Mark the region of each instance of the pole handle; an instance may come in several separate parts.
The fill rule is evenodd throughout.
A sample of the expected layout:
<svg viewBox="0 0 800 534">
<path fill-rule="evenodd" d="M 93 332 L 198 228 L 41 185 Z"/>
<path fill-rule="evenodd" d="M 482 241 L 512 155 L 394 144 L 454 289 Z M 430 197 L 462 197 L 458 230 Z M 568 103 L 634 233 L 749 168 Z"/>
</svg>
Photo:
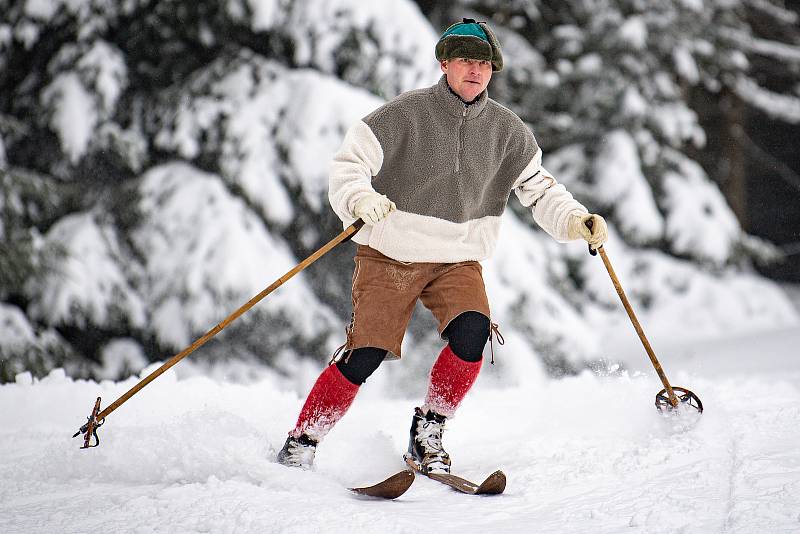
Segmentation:
<svg viewBox="0 0 800 534">
<path fill-rule="evenodd" d="M 586 220 L 585 225 L 590 231 L 594 228 L 593 227 L 594 222 L 592 218 Z M 590 256 L 596 256 L 597 254 L 597 250 L 592 248 L 591 244 L 587 244 Z"/>
</svg>

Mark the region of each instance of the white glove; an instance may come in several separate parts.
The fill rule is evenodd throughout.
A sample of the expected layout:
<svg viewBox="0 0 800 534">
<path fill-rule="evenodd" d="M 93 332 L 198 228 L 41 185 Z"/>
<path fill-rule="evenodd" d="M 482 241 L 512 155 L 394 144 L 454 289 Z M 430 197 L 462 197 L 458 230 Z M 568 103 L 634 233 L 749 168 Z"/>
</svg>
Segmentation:
<svg viewBox="0 0 800 534">
<path fill-rule="evenodd" d="M 368 225 L 374 225 L 383 219 L 392 211 L 396 209 L 396 205 L 384 195 L 375 192 L 371 192 L 356 201 L 353 211 L 355 216 L 361 219 Z"/>
<path fill-rule="evenodd" d="M 606 222 L 600 215 L 594 214 L 583 214 L 581 215 L 573 215 L 570 219 L 568 225 L 568 238 L 571 240 L 582 238 L 586 240 L 594 251 L 604 244 L 608 238 L 608 232 Z M 587 227 L 586 222 L 592 220 L 592 226 L 591 230 Z"/>
</svg>

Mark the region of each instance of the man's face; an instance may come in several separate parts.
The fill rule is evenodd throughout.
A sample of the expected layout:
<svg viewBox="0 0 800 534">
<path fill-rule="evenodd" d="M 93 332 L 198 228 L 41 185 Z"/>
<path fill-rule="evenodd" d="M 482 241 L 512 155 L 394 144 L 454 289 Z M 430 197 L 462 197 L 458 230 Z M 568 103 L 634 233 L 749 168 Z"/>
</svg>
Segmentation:
<svg viewBox="0 0 800 534">
<path fill-rule="evenodd" d="M 453 91 L 461 97 L 464 101 L 469 102 L 473 100 L 486 89 L 491 78 L 492 74 L 492 66 L 490 61 L 459 58 L 453 58 L 448 60 L 444 60 L 440 62 L 441 69 L 446 75 L 447 82 Z"/>
</svg>

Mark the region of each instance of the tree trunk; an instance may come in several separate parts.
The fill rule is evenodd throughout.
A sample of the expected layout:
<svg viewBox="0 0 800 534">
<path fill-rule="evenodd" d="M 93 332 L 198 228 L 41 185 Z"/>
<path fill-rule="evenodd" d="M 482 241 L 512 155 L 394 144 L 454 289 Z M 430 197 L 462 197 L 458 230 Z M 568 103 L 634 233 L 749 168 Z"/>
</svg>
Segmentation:
<svg viewBox="0 0 800 534">
<path fill-rule="evenodd" d="M 749 231 L 749 222 L 747 214 L 746 152 L 744 131 L 745 111 L 745 106 L 741 99 L 729 91 L 724 91 L 720 96 L 721 122 L 720 126 L 721 156 L 718 172 L 716 177 L 722 191 L 744 230 Z"/>
</svg>

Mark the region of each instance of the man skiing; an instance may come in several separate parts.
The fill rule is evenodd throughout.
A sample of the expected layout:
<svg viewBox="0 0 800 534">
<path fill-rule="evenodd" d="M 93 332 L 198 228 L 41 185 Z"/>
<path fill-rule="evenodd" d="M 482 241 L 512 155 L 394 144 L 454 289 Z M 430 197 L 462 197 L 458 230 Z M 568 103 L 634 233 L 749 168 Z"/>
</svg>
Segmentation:
<svg viewBox="0 0 800 534">
<path fill-rule="evenodd" d="M 384 360 L 401 357 L 401 342 L 418 298 L 437 318 L 440 336 L 447 342 L 432 367 L 425 401 L 413 414 L 407 457 L 426 473 L 449 473 L 451 461 L 441 442 L 446 419 L 452 417 L 479 374 L 483 350 L 493 326 L 479 261 L 491 256 L 499 231 L 500 219 L 512 190 L 524 206 L 530 207 L 535 221 L 558 241 L 585 239 L 595 249 L 604 243 L 608 235 L 604 218 L 590 213 L 541 166 L 542 155 L 532 133 L 514 113 L 489 98 L 486 89 L 493 73 L 502 70 L 503 61 L 498 40 L 486 23 L 465 19 L 445 30 L 434 50 L 443 74 L 436 86 L 405 92 L 351 126 L 331 165 L 329 197 L 333 209 L 346 226 L 361 218 L 366 225 L 352 237 L 358 243 L 352 289 L 353 310 L 343 350 L 320 375 L 304 403 L 295 426 L 278 455 L 278 462 L 290 466 L 311 467 L 317 444 L 350 407 L 360 387 Z"/>
</svg>

